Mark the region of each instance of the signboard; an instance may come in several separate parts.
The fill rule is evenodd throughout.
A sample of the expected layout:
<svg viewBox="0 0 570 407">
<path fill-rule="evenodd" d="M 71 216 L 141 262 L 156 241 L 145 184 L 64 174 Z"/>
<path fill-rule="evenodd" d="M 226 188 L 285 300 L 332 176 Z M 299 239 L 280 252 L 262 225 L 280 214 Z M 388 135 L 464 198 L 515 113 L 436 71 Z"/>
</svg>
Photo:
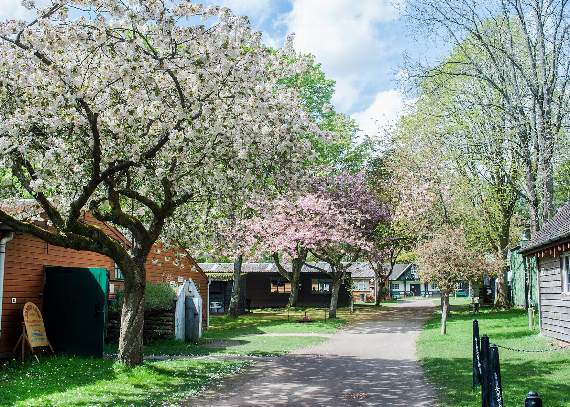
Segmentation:
<svg viewBox="0 0 570 407">
<path fill-rule="evenodd" d="M 45 330 L 45 328 L 41 312 L 35 304 L 31 302 L 27 302 L 24 306 L 23 311 L 24 322 L 29 343 L 32 348 L 37 347 L 50 346 Z"/>
</svg>

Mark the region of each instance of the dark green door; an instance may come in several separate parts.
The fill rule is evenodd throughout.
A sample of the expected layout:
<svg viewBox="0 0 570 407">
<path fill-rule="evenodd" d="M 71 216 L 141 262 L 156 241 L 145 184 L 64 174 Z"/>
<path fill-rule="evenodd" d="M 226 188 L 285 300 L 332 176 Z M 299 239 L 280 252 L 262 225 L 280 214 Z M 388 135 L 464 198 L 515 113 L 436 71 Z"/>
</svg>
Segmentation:
<svg viewBox="0 0 570 407">
<path fill-rule="evenodd" d="M 48 267 L 45 270 L 45 282 L 43 312 L 47 335 L 56 352 L 82 356 L 102 357 L 103 351 L 107 298 L 108 277 L 106 269 L 98 268 L 82 268 Z"/>
</svg>

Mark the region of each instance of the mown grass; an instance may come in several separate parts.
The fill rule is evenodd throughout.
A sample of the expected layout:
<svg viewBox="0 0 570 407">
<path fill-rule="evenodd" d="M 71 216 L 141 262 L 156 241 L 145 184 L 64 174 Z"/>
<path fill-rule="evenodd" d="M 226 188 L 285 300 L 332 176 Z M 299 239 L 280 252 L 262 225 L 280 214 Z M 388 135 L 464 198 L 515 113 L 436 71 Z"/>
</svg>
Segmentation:
<svg viewBox="0 0 570 407">
<path fill-rule="evenodd" d="M 158 406 L 175 404 L 199 391 L 204 387 L 223 376 L 233 374 L 246 367 L 250 363 L 236 360 L 192 359 L 192 355 L 201 355 L 226 353 L 244 355 L 280 355 L 298 348 L 318 344 L 338 329 L 351 321 L 370 317 L 378 312 L 378 307 L 363 306 L 350 313 L 347 308 L 339 310 L 339 319 L 327 320 L 323 309 L 274 309 L 256 310 L 249 314 L 235 318 L 225 316 L 211 317 L 211 325 L 198 343 L 187 343 L 170 340 L 155 341 L 145 347 L 145 355 L 179 355 L 183 357 L 169 360 L 148 360 L 140 366 L 130 369 L 116 362 L 112 358 L 104 359 L 79 358 L 62 356 L 43 357 L 39 363 L 30 361 L 23 365 L 14 361 L 0 368 L 0 406 Z M 314 322 L 308 323 L 298 323 L 306 314 Z M 116 352 L 116 345 L 107 345 L 107 352 Z"/>
<path fill-rule="evenodd" d="M 439 316 L 435 316 L 424 328 L 418 341 L 418 355 L 429 379 L 439 390 L 442 404 L 451 407 L 480 406 L 480 388 L 472 389 L 472 325 L 473 315 L 462 306 L 452 314 L 448 324 L 448 334 L 444 336 L 439 334 Z M 531 389 L 540 393 L 544 406 L 555 407 L 570 406 L 570 350 L 556 351 L 540 353 L 525 353 L 499 349 L 505 406 L 522 406 L 526 395 Z M 536 350 L 553 350 L 557 347 L 553 341 L 539 335 L 537 331 L 529 331 L 526 313 L 520 310 L 501 311 L 485 310 L 476 316 L 479 321 L 481 335 L 488 335 L 491 343 L 519 349 Z"/>
<path fill-rule="evenodd" d="M 235 318 L 227 316 L 211 316 L 210 325 L 199 342 L 195 343 L 186 343 L 173 340 L 162 340 L 151 342 L 145 346 L 145 355 L 193 355 L 232 354 L 248 356 L 277 356 L 285 354 L 299 348 L 315 345 L 324 341 L 332 334 L 347 323 L 372 316 L 379 311 L 379 307 L 369 306 L 356 306 L 354 313 L 350 313 L 347 307 L 339 309 L 338 319 L 325 319 L 326 311 L 320 308 L 291 308 L 255 309 L 250 313 Z M 116 344 L 111 344 L 105 349 L 109 353 L 116 353 Z M 311 319 L 311 323 L 298 323 L 306 315 Z"/>
<path fill-rule="evenodd" d="M 56 356 L 43 358 L 40 362 L 29 362 L 23 365 L 19 362 L 12 362 L 0 369 L 0 405 L 7 406 L 160 406 L 183 399 L 196 393 L 209 383 L 225 375 L 236 373 L 248 364 L 244 362 L 229 361 L 193 360 L 189 359 L 149 362 L 132 369 L 111 360 Z"/>
</svg>

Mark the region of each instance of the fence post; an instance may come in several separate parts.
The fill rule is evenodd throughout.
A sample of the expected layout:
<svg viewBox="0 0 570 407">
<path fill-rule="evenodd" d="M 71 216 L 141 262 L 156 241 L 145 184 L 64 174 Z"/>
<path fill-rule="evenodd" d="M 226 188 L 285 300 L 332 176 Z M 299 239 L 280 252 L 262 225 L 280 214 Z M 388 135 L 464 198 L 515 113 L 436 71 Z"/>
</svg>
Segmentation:
<svg viewBox="0 0 570 407">
<path fill-rule="evenodd" d="M 482 394 L 481 402 L 482 400 L 481 407 L 490 407 L 490 385 L 489 352 L 490 354 L 489 345 L 489 338 L 487 335 L 483 335 L 480 340 L 481 350 L 481 369 L 482 373 L 481 378 L 481 396 Z"/>
<path fill-rule="evenodd" d="M 473 387 L 481 384 L 481 362 L 480 345 L 481 347 L 479 332 L 479 326 L 477 320 L 473 320 Z"/>
<path fill-rule="evenodd" d="M 489 359 L 489 363 L 490 367 L 489 371 L 490 385 L 490 407 L 503 407 L 503 403 L 502 388 L 501 379 L 500 364 L 498 347 L 495 344 L 490 347 Z"/>
<path fill-rule="evenodd" d="M 525 400 L 525 407 L 542 407 L 542 401 L 537 392 L 531 391 L 530 391 L 527 396 Z"/>
</svg>

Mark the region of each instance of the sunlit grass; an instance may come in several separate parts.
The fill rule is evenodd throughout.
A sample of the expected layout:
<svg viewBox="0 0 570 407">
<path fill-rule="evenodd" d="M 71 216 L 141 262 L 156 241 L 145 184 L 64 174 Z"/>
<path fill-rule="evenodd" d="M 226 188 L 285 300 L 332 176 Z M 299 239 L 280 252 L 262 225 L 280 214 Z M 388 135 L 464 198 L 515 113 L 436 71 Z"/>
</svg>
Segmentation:
<svg viewBox="0 0 570 407">
<path fill-rule="evenodd" d="M 29 362 L 23 366 L 17 361 L 0 369 L 0 405 L 5 406 L 155 406 L 160 406 L 172 401 L 179 401 L 196 393 L 209 383 L 225 375 L 235 373 L 245 366 L 246 362 L 230 361 L 195 360 L 189 359 L 149 362 L 132 369 L 110 360 L 66 357 L 44 357 L 40 362 Z"/>
<path fill-rule="evenodd" d="M 418 354 L 430 379 L 440 390 L 443 405 L 451 407 L 480 406 L 480 388 L 472 389 L 472 314 L 465 310 L 453 312 L 448 323 L 448 334 L 444 336 L 439 334 L 439 317 L 434 317 L 425 327 L 418 342 Z M 570 406 L 570 350 L 539 353 L 525 353 L 499 349 L 505 406 L 523 406 L 526 394 L 531 390 L 539 392 L 543 400 L 543 405 L 551 407 Z M 490 337 L 490 342 L 518 349 L 541 350 L 554 349 L 553 341 L 529 330 L 526 313 L 520 310 L 502 311 L 485 310 L 476 316 L 479 321 L 481 335 L 486 334 Z"/>
</svg>

